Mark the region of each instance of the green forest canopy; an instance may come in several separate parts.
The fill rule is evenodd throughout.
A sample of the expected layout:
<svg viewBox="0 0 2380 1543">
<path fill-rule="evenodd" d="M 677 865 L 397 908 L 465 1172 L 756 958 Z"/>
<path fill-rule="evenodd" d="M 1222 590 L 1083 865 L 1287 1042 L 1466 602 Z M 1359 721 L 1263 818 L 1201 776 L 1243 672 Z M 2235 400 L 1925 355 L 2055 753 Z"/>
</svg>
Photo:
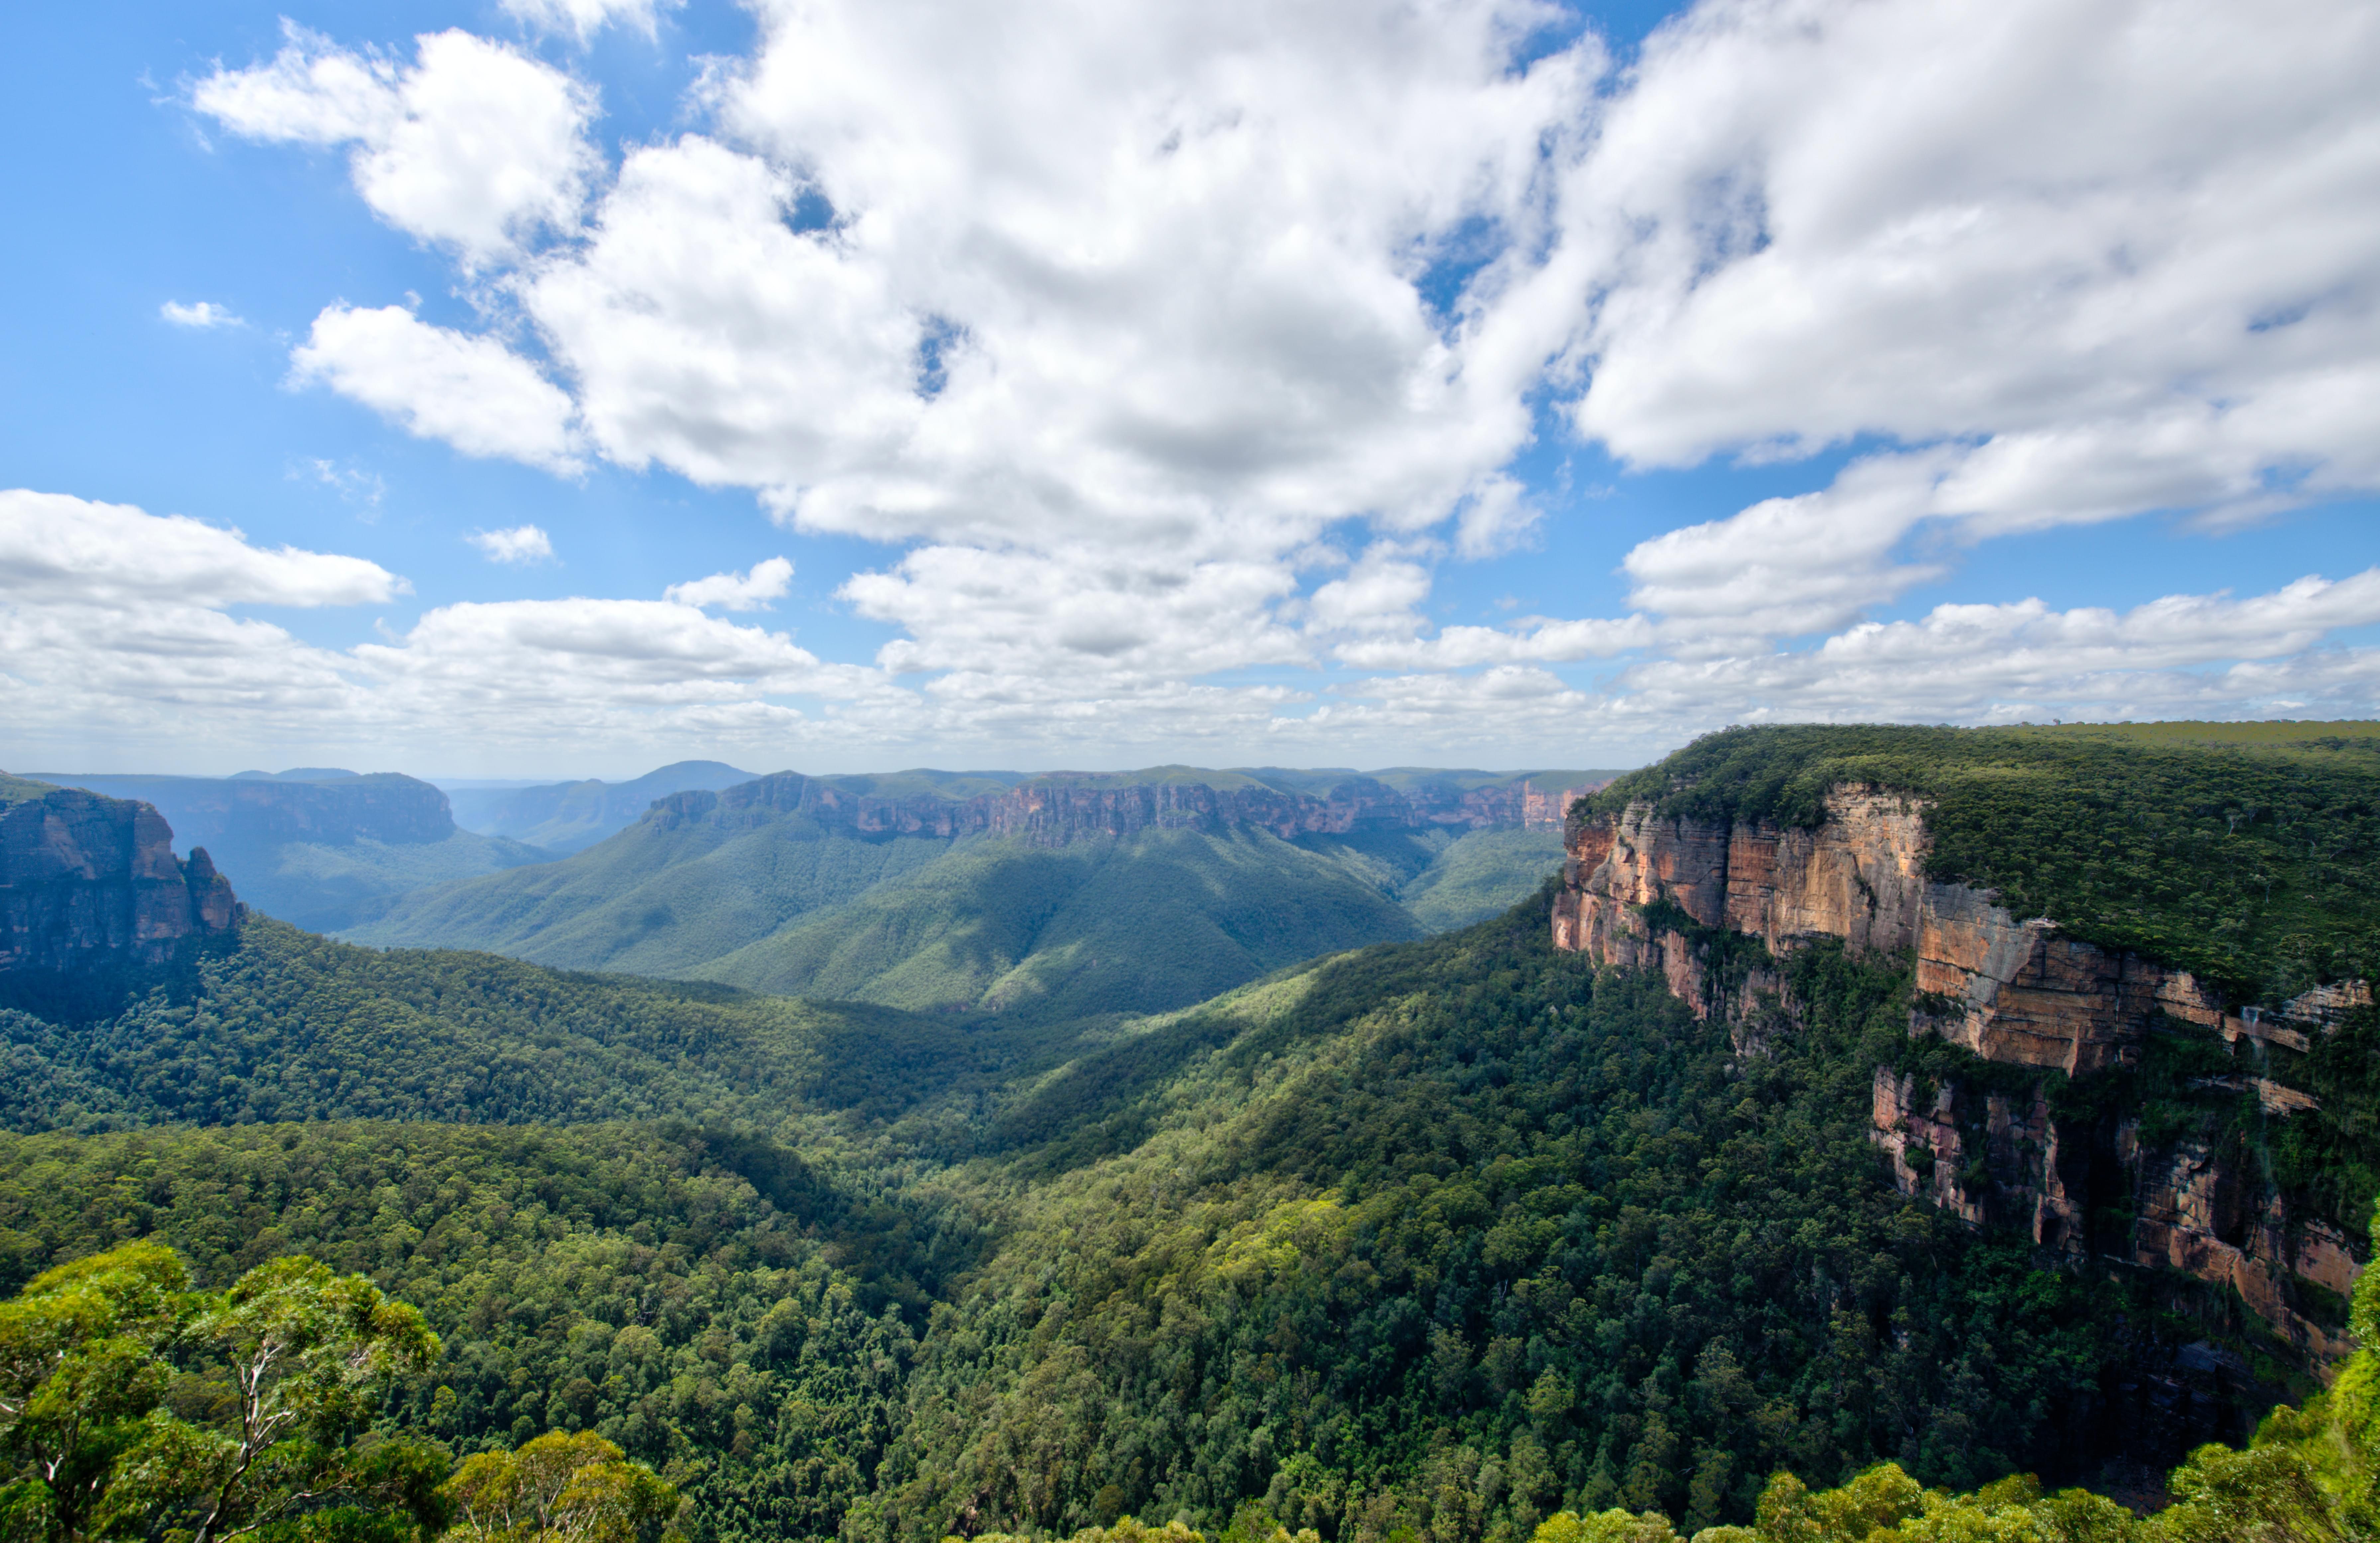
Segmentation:
<svg viewBox="0 0 2380 1543">
<path fill-rule="evenodd" d="M 1694 1019 L 1653 978 L 1602 972 L 1549 947 L 1545 896 L 1467 931 L 1313 962 L 1184 1012 L 1020 1027 L 546 970 L 486 955 L 359 950 L 253 922 L 232 953 L 103 1023 L 68 1027 L 7 1014 L 0 1165 L 0 1289 L 118 1242 L 169 1243 L 207 1289 L 299 1252 L 419 1306 L 444 1355 L 395 1385 L 382 1428 L 471 1455 L 592 1432 L 682 1489 L 697 1543 L 783 1537 L 934 1543 L 947 1531 L 1061 1537 L 1155 1517 L 1264 1543 L 1276 1525 L 1347 1543 L 1561 1543 L 1715 1526 L 1878 1526 L 1914 1538 L 1973 1525 L 2055 1537 L 2056 1505 L 2003 1488 L 1961 1509 L 1949 1496 L 2028 1469 L 2064 1486 L 2119 1462 L 2175 1464 L 2209 1435 L 2242 1440 L 2265 1401 L 2313 1388 L 2217 1303 L 2141 1275 L 2101 1279 L 2038 1270 L 2022 1240 L 1978 1236 L 1892 1194 L 1865 1139 L 1873 1068 L 1910 1054 L 1905 974 L 1820 946 L 1787 960 L 1800 1020 L 1754 1027 L 1765 1048 Z M 2277 1172 L 2371 1172 L 2369 1021 L 2338 1035 L 2319 1115 L 2290 1122 Z M 1779 1468 L 1817 1488 L 1873 1480 L 1810 1525 L 1762 1505 Z M 2362 752 L 2317 747 L 2299 761 L 2314 796 L 2351 802 Z M 2208 1338 L 2258 1386 L 2194 1371 L 2182 1348 Z M 2167 1087 L 2108 1091 L 2219 1103 L 2178 1063 Z M 1754 744 L 1736 768 L 1776 772 L 1775 745 Z M 1916 1500 L 1879 1462 L 1949 1493 Z M 2248 1482 L 2201 1462 L 2212 1495 Z"/>
</svg>

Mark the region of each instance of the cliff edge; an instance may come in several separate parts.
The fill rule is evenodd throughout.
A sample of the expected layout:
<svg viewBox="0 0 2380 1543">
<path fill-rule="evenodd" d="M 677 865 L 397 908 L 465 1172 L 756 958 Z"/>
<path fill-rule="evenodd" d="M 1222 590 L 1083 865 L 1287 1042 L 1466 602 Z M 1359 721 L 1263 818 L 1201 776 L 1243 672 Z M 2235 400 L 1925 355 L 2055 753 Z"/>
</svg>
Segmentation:
<svg viewBox="0 0 2380 1543">
<path fill-rule="evenodd" d="M 2253 1051 L 2231 1087 L 2277 1122 L 2314 1109 L 2313 1098 L 2281 1076 L 2270 1049 L 2301 1052 L 2373 997 L 2364 980 L 2313 987 L 2272 1010 L 2228 1002 L 2222 990 L 2135 951 L 2105 948 L 2069 936 L 2050 918 L 2016 917 L 1988 890 L 1930 879 L 1926 799 L 1891 787 L 1852 782 L 1826 788 L 1815 825 L 1665 817 L 1645 798 L 1597 815 L 1579 810 L 1567 831 L 1563 883 L 1551 909 L 1554 945 L 1613 966 L 1658 969 L 1700 1016 L 1750 1020 L 1786 994 L 1779 960 L 1818 939 L 1839 939 L 1850 954 L 1914 963 L 1910 1035 L 1942 1039 L 1987 1062 L 2082 1077 L 2136 1065 L 2155 1035 L 2197 1029 Z M 2178 1272 L 2233 1293 L 2262 1320 L 2319 1363 L 2353 1348 L 2325 1299 L 2348 1294 L 2360 1270 L 2339 1229 L 2291 1210 L 2240 1149 L 2185 1136 L 2159 1145 L 2143 1138 L 2137 1112 L 2061 1119 L 2046 1076 L 2016 1092 L 2005 1079 L 1932 1077 L 1886 1065 L 1876 1069 L 1872 1127 L 1900 1188 L 1982 1224 L 2022 1227 L 2046 1250 Z"/>
<path fill-rule="evenodd" d="M 102 1010 L 143 981 L 188 964 L 209 944 L 231 937 L 245 911 L 202 847 L 185 860 L 175 857 L 169 824 L 152 806 L 67 788 L 48 788 L 12 780 L 9 791 L 18 795 L 0 808 L 0 1003 L 50 1015 L 75 1015 Z"/>
</svg>

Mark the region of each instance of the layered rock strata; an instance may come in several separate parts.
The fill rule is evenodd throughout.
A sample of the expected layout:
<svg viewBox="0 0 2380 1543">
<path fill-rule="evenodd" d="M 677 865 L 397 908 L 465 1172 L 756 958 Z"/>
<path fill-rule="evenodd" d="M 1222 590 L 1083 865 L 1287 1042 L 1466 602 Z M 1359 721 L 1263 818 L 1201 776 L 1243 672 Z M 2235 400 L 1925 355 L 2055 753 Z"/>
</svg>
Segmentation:
<svg viewBox="0 0 2380 1543">
<path fill-rule="evenodd" d="M 1648 803 L 1573 824 L 1552 921 L 1554 944 L 1615 966 L 1658 969 L 1698 1014 L 1742 1018 L 1782 981 L 1773 967 L 1714 969 L 1712 932 L 1757 937 L 1772 959 L 1821 936 L 1841 939 L 1853 954 L 1901 954 L 1916 962 L 1911 1033 L 1939 1035 L 1990 1061 L 2081 1075 L 2131 1063 L 2161 1017 L 2300 1051 L 2372 996 L 2368 982 L 2316 988 L 2274 1014 L 2233 1009 L 2187 972 L 2065 937 L 2047 918 L 2018 919 L 1984 890 L 1928 880 L 1923 803 L 1888 789 L 1847 784 L 1831 791 L 1816 829 L 1661 819 Z M 2290 1219 L 2261 1179 L 2189 1142 L 2160 1151 L 2142 1149 L 2132 1120 L 2070 1129 L 2053 1117 L 2041 1082 L 2028 1099 L 1946 1082 L 1936 1087 L 1878 1067 L 1872 1112 L 1874 1138 L 1889 1155 L 1898 1185 L 1977 1223 L 2022 1227 L 2044 1247 L 2079 1258 L 2107 1254 L 2144 1266 L 2169 1268 L 2234 1292 L 2257 1315 L 2320 1360 L 2344 1354 L 2343 1332 L 2306 1316 L 2301 1281 L 2343 1297 L 2358 1270 L 2345 1239 L 2320 1222 Z M 2266 1117 L 2283 1119 L 2314 1107 L 2311 1096 L 2270 1077 L 2243 1075 L 2222 1085 L 2254 1092 Z"/>
<path fill-rule="evenodd" d="M 1351 777 L 1319 796 L 1258 785 L 1217 787 L 1193 782 L 1111 784 L 1095 778 L 1041 778 L 1003 792 L 957 801 L 928 795 L 890 798 L 855 794 L 822 780 L 785 772 L 719 791 L 684 791 L 658 800 L 644 818 L 667 829 L 699 822 L 734 825 L 741 815 L 756 820 L 794 813 L 863 835 L 1005 836 L 1049 847 L 1095 836 L 1124 837 L 1153 829 L 1220 833 L 1233 827 L 1260 828 L 1284 839 L 1381 827 L 1465 831 L 1559 824 L 1570 802 L 1590 790 L 1537 793 L 1527 785 L 1402 792 L 1371 778 Z"/>
<path fill-rule="evenodd" d="M 79 789 L 57 789 L 0 808 L 0 1000 L 42 1010 L 74 1009 L 100 1002 L 150 973 L 185 964 L 204 945 L 229 938 L 244 910 L 202 848 L 185 861 L 175 857 L 167 821 L 147 804 L 103 797 Z"/>
</svg>

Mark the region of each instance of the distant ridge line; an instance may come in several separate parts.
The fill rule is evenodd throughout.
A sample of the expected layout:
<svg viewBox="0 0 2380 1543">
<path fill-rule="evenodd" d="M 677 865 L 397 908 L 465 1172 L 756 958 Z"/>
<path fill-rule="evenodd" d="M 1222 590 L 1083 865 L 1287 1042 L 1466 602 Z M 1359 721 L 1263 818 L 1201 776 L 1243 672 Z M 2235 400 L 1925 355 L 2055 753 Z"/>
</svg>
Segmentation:
<svg viewBox="0 0 2380 1543">
<path fill-rule="evenodd" d="M 1064 778 L 1041 778 L 1011 790 L 956 800 L 926 794 L 890 797 L 851 793 L 828 779 L 782 772 L 722 790 L 687 790 L 655 800 L 642 821 L 670 830 L 703 821 L 733 824 L 739 810 L 795 814 L 866 835 L 926 835 L 947 838 L 983 833 L 1053 847 L 1093 836 L 1124 837 L 1153 828 L 1219 833 L 1233 826 L 1262 828 L 1285 840 L 1309 834 L 1345 834 L 1360 827 L 1559 829 L 1571 801 L 1598 789 L 1603 783 L 1542 793 L 1526 782 L 1466 789 L 1435 785 L 1404 792 L 1368 777 L 1349 776 L 1320 796 L 1263 786 L 1215 787 L 1191 782 L 1096 786 Z"/>
</svg>

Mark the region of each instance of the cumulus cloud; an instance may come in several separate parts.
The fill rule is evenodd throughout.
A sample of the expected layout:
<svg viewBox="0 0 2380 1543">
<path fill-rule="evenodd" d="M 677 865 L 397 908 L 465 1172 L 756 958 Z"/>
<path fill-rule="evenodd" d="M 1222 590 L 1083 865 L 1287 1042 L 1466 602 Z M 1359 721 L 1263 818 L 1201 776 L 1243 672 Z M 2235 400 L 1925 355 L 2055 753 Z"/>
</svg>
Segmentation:
<svg viewBox="0 0 2380 1543">
<path fill-rule="evenodd" d="M 1340 644 L 1333 652 L 1343 662 L 1361 669 L 1454 671 L 1482 665 L 1507 665 L 1524 662 L 1569 662 L 1593 658 L 1607 658 L 1654 644 L 1658 629 L 1642 615 L 1614 619 L 1533 620 L 1524 630 L 1457 626 L 1441 629 L 1435 638 L 1368 639 Z"/>
<path fill-rule="evenodd" d="M 21 755 L 40 746 L 146 746 L 186 765 L 198 745 L 343 744 L 416 757 L 428 747 L 519 746 L 542 755 L 590 742 L 677 744 L 693 733 L 719 744 L 782 743 L 815 722 L 789 695 L 854 704 L 872 716 L 848 732 L 862 737 L 917 704 L 873 671 L 823 662 L 782 634 L 724 621 L 681 601 L 581 598 L 438 606 L 385 640 L 342 650 L 308 644 L 270 621 L 230 614 L 237 606 L 378 606 L 407 591 L 404 579 L 361 558 L 254 544 L 235 529 L 56 493 L 0 492 L 0 717 Z"/>
<path fill-rule="evenodd" d="M 285 20 L 285 44 L 272 61 L 242 69 L 218 68 L 193 86 L 191 103 L 233 133 L 254 140 L 330 146 L 351 144 L 354 184 L 368 204 L 397 229 L 453 249 L 473 267 L 506 256 L 541 230 L 573 229 L 597 161 L 584 133 L 597 111 L 594 94 L 569 76 L 504 44 L 453 30 L 418 38 L 416 61 L 410 67 L 378 51 L 355 52 Z"/>
<path fill-rule="evenodd" d="M 2037 699 L 2255 703 L 2371 700 L 2368 660 L 2324 642 L 2361 603 L 2355 577 L 2248 601 L 2203 595 L 2124 614 L 1949 606 L 1872 631 L 1876 609 L 1945 580 L 1972 543 L 2159 511 L 2225 528 L 2380 481 L 2380 12 L 2339 0 L 2249 11 L 2214 0 L 1706 0 L 1662 28 L 1616 79 L 1593 36 L 1541 51 L 1559 12 L 1534 0 L 1016 6 L 996 15 L 936 0 L 760 0 L 755 52 L 707 74 L 694 129 L 628 146 L 607 180 L 589 143 L 594 94 L 521 52 L 455 32 L 420 39 L 412 64 L 297 31 L 270 64 L 209 76 L 193 103 L 247 136 L 352 148 L 356 188 L 387 221 L 455 252 L 489 330 L 442 330 L 397 309 L 325 309 L 293 366 L 420 435 L 571 474 L 594 458 L 751 491 L 783 522 L 900 548 L 839 590 L 859 615 L 899 627 L 837 723 L 882 735 L 897 709 L 942 734 L 1076 723 L 1285 736 L 1573 721 L 1645 736 L 1768 711 L 1985 717 Z M 1556 498 L 1517 471 L 1539 407 L 1635 468 L 1858 454 L 1822 487 L 1698 517 L 1624 554 L 1631 615 L 1429 628 L 1438 570 L 1528 543 Z M 515 15 L 546 31 L 653 23 L 652 7 L 595 0 L 511 0 Z M 1314 691 L 1203 681 L 1223 671 L 1313 668 L 1318 659 L 1378 675 Z M 672 587 L 687 615 L 739 603 L 759 569 Z M 1586 692 L 1548 667 L 1643 656 Z"/>
<path fill-rule="evenodd" d="M 964 547 L 927 546 L 912 553 L 891 571 L 857 574 L 840 591 L 862 616 L 902 626 L 911 635 L 880 649 L 877 662 L 896 674 L 945 671 L 973 689 L 1046 699 L 1063 692 L 1162 691 L 1167 682 L 1257 664 L 1305 662 L 1312 656 L 1297 634 L 1270 614 L 1269 607 L 1294 590 L 1296 576 L 1285 563 L 1222 560 L 1179 565 L 1162 553 L 1146 557 L 1116 552 L 989 553 Z"/>
<path fill-rule="evenodd" d="M 162 741 L 220 716 L 252 732 L 348 721 L 370 709 L 341 674 L 336 655 L 304 643 L 273 622 L 226 614 L 237 605 L 317 607 L 383 603 L 407 589 L 404 579 L 366 560 L 287 547 L 259 548 L 236 529 L 67 495 L 15 490 L 0 492 L 0 704 L 11 743 L 26 747 L 79 741 L 92 732 L 148 734 Z"/>
<path fill-rule="evenodd" d="M 244 320 L 225 308 L 206 300 L 186 305 L 169 300 L 161 304 L 160 314 L 164 320 L 175 325 L 200 330 L 245 325 Z"/>
<path fill-rule="evenodd" d="M 2380 622 L 2380 568 L 2337 581 L 2312 575 L 2271 593 L 2237 601 L 2227 594 L 2170 596 L 2119 613 L 2098 607 L 2056 612 L 2036 600 L 2004 605 L 1945 604 L 1915 621 L 1859 626 L 1829 638 L 1817 649 L 1695 662 L 1657 661 L 1627 673 L 1621 686 L 1642 709 L 1752 721 L 1762 719 L 1890 717 L 1907 721 L 1990 722 L 2050 716 L 2107 717 L 2369 714 L 2380 686 L 2380 650 L 2313 648 L 2330 630 Z"/>
<path fill-rule="evenodd" d="M 677 8 L 683 0 L 499 0 L 504 12 L 530 28 L 548 33 L 571 33 L 582 46 L 604 26 L 616 23 L 640 32 L 650 39 L 657 35 L 658 12 Z"/>
<path fill-rule="evenodd" d="M 548 532 L 535 524 L 524 524 L 516 527 L 468 532 L 465 539 L 482 553 L 489 561 L 508 565 L 527 565 L 551 560 L 555 553 Z"/>
<path fill-rule="evenodd" d="M 291 354 L 295 383 L 323 384 L 372 408 L 419 437 L 441 439 L 469 456 L 514 458 L 565 474 L 581 468 L 570 396 L 541 375 L 536 367 L 494 338 L 437 327 L 395 306 L 367 310 L 334 304 L 317 316 L 307 341 Z"/>
<path fill-rule="evenodd" d="M 272 551 L 251 545 L 241 532 L 180 516 L 155 516 L 135 507 L 20 489 L 0 492 L 0 591 L 13 604 L 94 603 L 131 607 L 163 603 L 218 609 L 240 604 L 310 607 L 382 603 L 411 588 L 405 579 L 366 560 L 282 546 Z"/>
<path fill-rule="evenodd" d="M 1961 541 L 2167 508 L 2232 521 L 2325 493 L 2380 486 L 2380 213 L 2367 194 L 2380 172 L 2380 111 L 2364 85 L 2380 64 L 2380 18 L 2362 6 L 2306 3 L 2251 14 L 2212 0 L 1847 5 L 1832 0 L 1712 0 L 1655 34 L 1561 199 L 1562 249 L 1541 286 L 1550 318 L 1576 292 L 1591 296 L 1571 362 L 1587 380 L 1572 408 L 1578 429 L 1639 465 L 1688 466 L 1718 453 L 1791 457 L 1866 435 L 1933 448 L 1897 465 L 1868 463 L 1803 507 L 1767 507 L 1643 548 L 1629 562 L 1642 602 L 1715 612 L 1783 581 L 1760 626 L 1806 631 L 1929 576 L 1888 560 L 1894 541 L 1930 519 Z M 1794 554 L 1810 536 L 1845 548 L 1851 572 L 1829 582 Z"/>
<path fill-rule="evenodd" d="M 715 606 L 728 611 L 748 611 L 767 608 L 770 602 L 783 596 L 789 589 L 795 567 L 790 560 L 779 555 L 760 562 L 745 573 L 727 572 L 667 587 L 664 597 L 677 603 L 699 608 Z"/>
</svg>

